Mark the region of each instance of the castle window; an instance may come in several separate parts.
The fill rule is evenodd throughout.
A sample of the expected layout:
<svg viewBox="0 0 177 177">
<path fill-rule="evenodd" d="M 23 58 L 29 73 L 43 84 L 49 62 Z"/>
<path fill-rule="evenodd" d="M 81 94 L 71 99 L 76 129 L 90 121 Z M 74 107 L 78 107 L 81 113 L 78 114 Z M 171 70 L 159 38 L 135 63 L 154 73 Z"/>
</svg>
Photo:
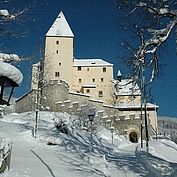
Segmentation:
<svg viewBox="0 0 177 177">
<path fill-rule="evenodd" d="M 61 63 L 58 64 L 61 66 Z"/>
<path fill-rule="evenodd" d="M 79 79 L 79 84 L 81 81 L 81 79 Z"/>
<path fill-rule="evenodd" d="M 93 79 L 92 79 L 94 83 L 95 81 L 94 77 Z"/>
<path fill-rule="evenodd" d="M 78 68 L 78 71 L 81 71 L 81 66 L 78 66 L 77 70 Z"/>
<path fill-rule="evenodd" d="M 101 82 L 103 82 L 103 78 L 101 78 Z"/>
<path fill-rule="evenodd" d="M 121 120 L 125 120 L 126 116 L 124 115 L 119 115 L 119 119 Z"/>
<path fill-rule="evenodd" d="M 99 91 L 99 97 L 103 97 L 103 91 Z"/>
<path fill-rule="evenodd" d="M 103 67 L 103 72 L 106 72 L 106 67 Z"/>
<path fill-rule="evenodd" d="M 88 89 L 87 88 L 86 93 L 90 93 L 90 90 Z"/>
<path fill-rule="evenodd" d="M 87 68 L 87 71 L 89 71 L 89 68 Z"/>
<path fill-rule="evenodd" d="M 40 64 L 39 71 L 42 71 L 43 70 L 43 66 L 41 65 Z"/>
<path fill-rule="evenodd" d="M 58 49 L 57 51 L 56 49 L 56 53 L 59 53 Z"/>
<path fill-rule="evenodd" d="M 55 77 L 59 77 L 60 75 L 60 73 L 59 72 L 55 72 Z"/>
<path fill-rule="evenodd" d="M 56 44 L 59 45 L 59 41 L 56 41 Z"/>
<path fill-rule="evenodd" d="M 136 119 L 135 118 L 135 114 L 131 114 L 130 116 L 129 114 L 129 118 L 132 120 Z"/>
</svg>

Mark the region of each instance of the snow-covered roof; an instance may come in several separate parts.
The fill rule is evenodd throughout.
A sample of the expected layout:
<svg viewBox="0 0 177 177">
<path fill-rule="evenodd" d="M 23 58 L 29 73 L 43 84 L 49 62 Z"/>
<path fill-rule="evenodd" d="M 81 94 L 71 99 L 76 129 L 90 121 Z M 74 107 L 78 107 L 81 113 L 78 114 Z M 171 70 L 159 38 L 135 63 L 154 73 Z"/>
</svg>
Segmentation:
<svg viewBox="0 0 177 177">
<path fill-rule="evenodd" d="M 40 66 L 41 63 L 39 62 L 32 64 L 32 66 L 36 67 Z"/>
<path fill-rule="evenodd" d="M 51 27 L 47 33 L 46 36 L 54 36 L 69 37 L 74 37 L 74 35 L 64 15 L 62 11 L 61 11 Z"/>
<path fill-rule="evenodd" d="M 136 83 L 131 79 L 122 79 L 121 81 L 115 80 L 113 80 L 113 81 L 115 88 L 115 94 L 118 95 L 139 95 L 141 94 L 138 84 Z"/>
<path fill-rule="evenodd" d="M 113 66 L 113 64 L 107 62 L 101 59 L 74 59 L 73 67 L 74 66 Z"/>
<path fill-rule="evenodd" d="M 120 77 L 122 76 L 121 72 L 122 71 L 118 70 L 117 76 Z"/>
<path fill-rule="evenodd" d="M 5 76 L 7 77 L 13 81 L 17 84 L 20 85 L 23 79 L 23 76 L 20 70 L 19 70 L 14 66 L 10 64 L 0 61 L 0 76 Z"/>
</svg>

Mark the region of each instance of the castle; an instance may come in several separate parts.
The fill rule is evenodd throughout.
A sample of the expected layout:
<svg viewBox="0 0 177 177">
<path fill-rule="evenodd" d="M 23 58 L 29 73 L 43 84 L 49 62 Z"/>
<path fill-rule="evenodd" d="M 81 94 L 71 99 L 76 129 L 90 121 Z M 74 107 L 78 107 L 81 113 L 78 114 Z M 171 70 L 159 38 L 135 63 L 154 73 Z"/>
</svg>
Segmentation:
<svg viewBox="0 0 177 177">
<path fill-rule="evenodd" d="M 50 105 L 49 109 L 52 111 L 61 111 L 76 114 L 80 111 L 81 113 L 84 106 L 89 104 L 95 107 L 97 117 L 101 118 L 102 122 L 108 127 L 114 126 L 120 133 L 128 137 L 131 141 L 136 140 L 140 137 L 141 115 L 142 108 L 141 105 L 141 92 L 137 84 L 131 79 L 126 79 L 122 78 L 121 72 L 118 70 L 117 79 L 113 79 L 113 64 L 110 63 L 102 59 L 78 59 L 74 58 L 73 49 L 74 35 L 62 11 L 60 13 L 47 33 L 45 39 L 45 57 L 43 61 L 33 65 L 32 70 L 32 77 L 31 90 L 16 101 L 16 106 L 17 112 L 29 111 L 34 109 L 33 99 L 36 99 L 35 93 L 38 91 L 40 85 L 40 92 L 48 98 L 40 99 L 40 100 L 44 106 Z M 149 128 L 152 135 L 157 131 L 157 116 L 156 111 L 158 106 L 148 103 L 147 108 L 149 120 Z M 39 84 L 40 77 L 42 78 L 43 84 Z"/>
</svg>

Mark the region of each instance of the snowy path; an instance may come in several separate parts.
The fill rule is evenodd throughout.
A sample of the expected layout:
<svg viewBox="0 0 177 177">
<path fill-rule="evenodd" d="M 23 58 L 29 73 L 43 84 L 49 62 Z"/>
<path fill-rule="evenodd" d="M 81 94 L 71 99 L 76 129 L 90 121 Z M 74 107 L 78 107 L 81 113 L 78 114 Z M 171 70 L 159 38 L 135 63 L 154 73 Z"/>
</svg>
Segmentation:
<svg viewBox="0 0 177 177">
<path fill-rule="evenodd" d="M 131 156 L 123 154 L 119 154 L 115 155 L 107 152 L 106 156 L 101 155 L 91 154 L 90 152 L 86 153 L 81 151 L 73 154 L 73 148 L 77 149 L 79 145 L 74 147 L 70 144 L 70 140 L 66 140 L 66 144 L 62 146 L 49 146 L 41 142 L 37 141 L 31 137 L 31 131 L 24 128 L 23 124 L 3 122 L 0 122 L 0 136 L 4 137 L 8 137 L 12 138 L 13 142 L 12 156 L 11 163 L 11 167 L 10 171 L 1 176 L 8 177 L 71 177 L 105 177 L 127 177 L 146 176 L 144 169 L 141 172 L 141 165 L 136 162 L 135 155 Z M 85 145 L 83 140 L 79 140 Z M 99 149 L 99 151 L 104 151 L 103 149 Z"/>
<path fill-rule="evenodd" d="M 84 177 L 82 176 L 93 177 L 110 176 L 109 173 L 113 177 L 122 176 L 120 177 L 127 176 L 132 177 L 140 175 L 136 175 L 125 166 L 123 168 L 122 165 L 116 163 L 114 164 L 110 162 L 105 163 L 103 157 L 96 156 L 88 157 L 83 154 L 73 154 L 69 152 L 66 153 L 64 148 L 49 147 L 43 144 L 35 143 L 32 144 L 19 138 L 20 139 L 15 139 L 13 146 L 12 158 L 11 163 L 11 170 L 3 177 L 51 177 L 64 177 L 68 176 L 77 177 Z"/>
<path fill-rule="evenodd" d="M 2 121 L 0 121 L 0 137 L 10 137 L 13 141 L 11 164 L 11 170 L 0 176 L 5 177 L 151 177 L 152 173 L 146 170 L 148 168 L 141 164 L 139 159 L 135 156 L 135 151 L 136 145 L 123 140 L 119 137 L 114 140 L 114 144 L 111 143 L 111 136 L 106 132 L 101 132 L 102 136 L 94 134 L 92 139 L 89 132 L 75 130 L 72 135 L 67 135 L 59 133 L 56 129 L 53 129 L 52 123 L 45 120 L 41 120 L 39 129 L 37 139 L 33 139 L 31 132 L 33 121 L 30 117 L 24 118 L 16 116 L 8 117 Z M 165 144 L 165 142 L 161 142 L 161 144 L 154 142 L 153 143 L 151 150 L 155 155 L 160 156 L 160 152 L 164 150 L 167 151 L 171 150 L 174 155 L 175 154 L 177 147 L 172 144 Z M 159 159 L 149 156 L 144 156 L 151 164 L 158 165 Z M 164 175 L 165 172 L 173 169 L 173 165 L 163 162 L 168 168 L 164 168 Z M 56 142 L 58 145 L 47 145 L 48 141 Z M 160 164 L 154 168 L 161 168 Z M 172 161 L 174 158 L 171 158 Z"/>
</svg>

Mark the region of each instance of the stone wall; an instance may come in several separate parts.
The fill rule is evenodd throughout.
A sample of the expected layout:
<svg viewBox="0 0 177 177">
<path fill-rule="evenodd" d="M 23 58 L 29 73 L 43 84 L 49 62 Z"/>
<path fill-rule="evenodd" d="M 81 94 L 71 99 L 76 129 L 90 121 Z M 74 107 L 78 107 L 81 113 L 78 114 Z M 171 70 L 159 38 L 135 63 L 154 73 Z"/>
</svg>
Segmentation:
<svg viewBox="0 0 177 177">
<path fill-rule="evenodd" d="M 109 129 L 110 127 L 114 126 L 117 131 L 121 134 L 127 136 L 129 139 L 129 135 L 132 131 L 136 133 L 139 140 L 140 136 L 140 110 L 134 111 L 136 110 L 130 111 L 131 110 L 125 111 L 121 110 L 113 105 L 104 105 L 103 101 L 91 99 L 89 95 L 78 93 L 70 92 L 67 84 L 63 81 L 53 81 L 46 86 L 42 89 L 41 104 L 39 108 L 41 110 L 47 110 L 59 112 L 65 112 L 76 115 L 81 116 L 87 116 L 87 112 L 91 109 L 95 109 L 96 113 L 96 118 L 100 120 L 103 125 Z M 28 93 L 19 99 L 16 103 L 16 111 L 17 113 L 28 111 L 35 110 L 35 104 L 36 92 L 37 91 L 33 90 Z"/>
<path fill-rule="evenodd" d="M 30 111 L 34 110 L 35 106 L 35 104 L 32 104 L 35 102 L 36 98 L 36 90 L 32 90 L 30 91 L 21 97 L 16 101 L 16 104 L 15 109 L 17 113 L 27 112 Z"/>
</svg>

